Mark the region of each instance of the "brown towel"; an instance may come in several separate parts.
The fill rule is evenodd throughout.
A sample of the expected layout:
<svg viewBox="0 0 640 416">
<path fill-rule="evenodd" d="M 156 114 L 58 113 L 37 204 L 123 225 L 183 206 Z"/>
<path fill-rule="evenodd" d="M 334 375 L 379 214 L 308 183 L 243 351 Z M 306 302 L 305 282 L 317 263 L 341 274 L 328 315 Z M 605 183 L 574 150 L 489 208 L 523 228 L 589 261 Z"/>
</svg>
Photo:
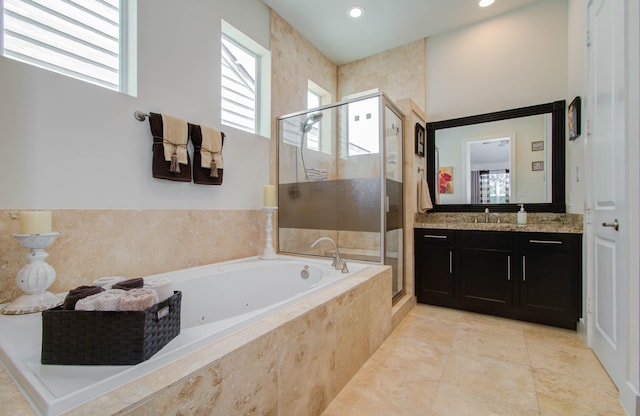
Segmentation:
<svg viewBox="0 0 640 416">
<path fill-rule="evenodd" d="M 149 118 L 150 127 L 153 138 L 153 149 L 152 174 L 154 178 L 185 182 L 191 182 L 192 176 L 189 154 L 184 147 L 184 152 L 181 151 L 178 158 L 178 162 L 184 162 L 185 155 L 187 164 L 179 163 L 180 172 L 170 172 L 171 160 L 166 161 L 164 144 L 165 140 L 163 118 L 162 114 L 154 113 L 150 113 Z M 191 125 L 187 124 L 187 135 L 190 134 Z"/>
<path fill-rule="evenodd" d="M 221 161 L 221 155 L 217 166 L 222 166 L 217 168 L 217 177 L 212 175 L 211 168 L 202 167 L 202 157 L 201 153 L 203 140 L 202 126 L 190 123 L 191 139 L 194 146 L 193 179 L 194 183 L 206 185 L 221 185 L 223 181 L 223 171 L 224 171 Z M 224 142 L 225 136 L 224 132 L 220 132 L 221 140 L 220 153 Z M 211 151 L 216 149 L 207 149 Z"/>
<path fill-rule="evenodd" d="M 134 279 L 130 279 L 120 282 L 117 283 L 112 286 L 112 289 L 117 289 L 128 290 L 137 288 L 141 288 L 144 286 L 144 282 L 143 278 L 132 278 Z"/>
<path fill-rule="evenodd" d="M 92 295 L 98 294 L 104 290 L 102 287 L 96 286 L 81 286 L 74 289 L 70 290 L 64 300 L 63 305 L 63 309 L 68 310 L 74 310 L 77 302 L 82 299 Z"/>
</svg>

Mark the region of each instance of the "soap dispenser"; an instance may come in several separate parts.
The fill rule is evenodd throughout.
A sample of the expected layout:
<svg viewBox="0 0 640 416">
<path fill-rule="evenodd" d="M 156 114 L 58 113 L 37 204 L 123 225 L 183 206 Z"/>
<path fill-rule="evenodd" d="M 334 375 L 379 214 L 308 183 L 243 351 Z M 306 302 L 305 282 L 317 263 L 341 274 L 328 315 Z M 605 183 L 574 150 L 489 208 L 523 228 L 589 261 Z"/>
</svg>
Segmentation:
<svg viewBox="0 0 640 416">
<path fill-rule="evenodd" d="M 524 208 L 523 204 L 520 204 L 520 209 L 517 213 L 517 224 L 520 225 L 526 225 L 527 223 L 527 213 L 524 209 Z"/>
</svg>

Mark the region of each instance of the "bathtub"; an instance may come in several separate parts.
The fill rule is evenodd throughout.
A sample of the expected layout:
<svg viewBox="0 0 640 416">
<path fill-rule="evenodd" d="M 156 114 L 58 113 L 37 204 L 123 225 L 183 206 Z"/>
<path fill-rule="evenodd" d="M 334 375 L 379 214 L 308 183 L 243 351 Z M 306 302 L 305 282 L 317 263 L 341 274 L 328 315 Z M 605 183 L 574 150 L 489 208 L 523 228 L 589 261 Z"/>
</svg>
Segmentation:
<svg viewBox="0 0 640 416">
<path fill-rule="evenodd" d="M 57 415 L 98 397 L 109 391 L 146 375 L 190 353 L 213 343 L 274 313 L 299 302 L 320 290 L 356 275 L 368 266 L 364 264 L 349 263 L 350 274 L 343 274 L 333 269 L 328 261 L 281 256 L 278 260 L 266 261 L 252 258 L 227 262 L 145 277 L 149 280 L 167 278 L 173 280 L 174 290 L 182 291 L 181 333 L 148 361 L 132 366 L 61 366 L 40 364 L 41 330 L 41 314 L 34 314 L 14 316 L 0 315 L 0 358 L 3 366 L 37 414 Z"/>
</svg>

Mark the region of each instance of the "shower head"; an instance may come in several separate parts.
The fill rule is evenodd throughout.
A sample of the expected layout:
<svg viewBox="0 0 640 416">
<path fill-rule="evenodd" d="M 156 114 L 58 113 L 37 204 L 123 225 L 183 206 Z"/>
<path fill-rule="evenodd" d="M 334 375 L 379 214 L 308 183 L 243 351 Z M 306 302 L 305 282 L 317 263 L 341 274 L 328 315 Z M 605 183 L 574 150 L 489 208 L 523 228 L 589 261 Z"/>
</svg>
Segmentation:
<svg viewBox="0 0 640 416">
<path fill-rule="evenodd" d="M 312 129 L 313 125 L 317 123 L 322 119 L 324 113 L 318 112 L 315 113 L 312 113 L 307 116 L 305 120 L 301 124 L 300 128 L 303 133 L 307 133 Z"/>
</svg>

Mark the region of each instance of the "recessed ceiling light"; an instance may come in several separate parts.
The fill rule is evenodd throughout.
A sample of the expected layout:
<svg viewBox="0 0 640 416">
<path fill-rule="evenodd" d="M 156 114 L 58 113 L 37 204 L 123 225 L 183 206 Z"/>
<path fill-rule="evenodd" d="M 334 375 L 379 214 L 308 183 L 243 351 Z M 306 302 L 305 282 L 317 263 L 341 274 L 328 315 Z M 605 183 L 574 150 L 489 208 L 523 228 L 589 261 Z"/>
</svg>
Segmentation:
<svg viewBox="0 0 640 416">
<path fill-rule="evenodd" d="M 352 6 L 348 11 L 348 15 L 353 18 L 360 18 L 364 13 L 364 8 L 361 6 Z"/>
<path fill-rule="evenodd" d="M 494 0 L 480 0 L 479 2 L 479 6 L 482 7 L 487 7 L 493 4 L 494 2 Z"/>
</svg>

